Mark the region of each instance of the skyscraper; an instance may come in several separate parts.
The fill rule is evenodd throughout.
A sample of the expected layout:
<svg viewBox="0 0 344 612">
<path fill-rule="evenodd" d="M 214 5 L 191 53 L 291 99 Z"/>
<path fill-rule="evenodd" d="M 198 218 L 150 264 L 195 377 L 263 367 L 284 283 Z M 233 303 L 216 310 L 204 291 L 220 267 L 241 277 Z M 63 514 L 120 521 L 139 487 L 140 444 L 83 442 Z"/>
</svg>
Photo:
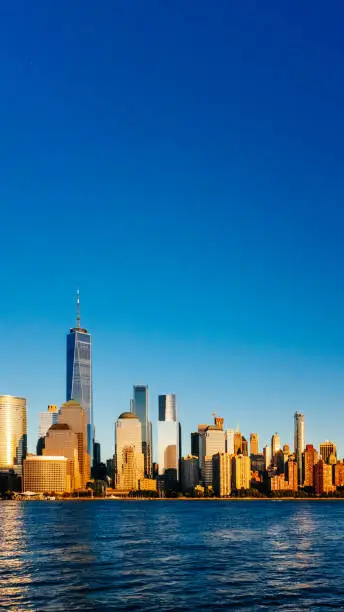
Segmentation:
<svg viewBox="0 0 344 612">
<path fill-rule="evenodd" d="M 165 395 L 160 395 L 158 399 L 159 420 L 158 423 L 158 453 L 159 475 L 169 479 L 172 487 L 178 482 L 179 478 L 180 442 L 180 427 L 177 418 L 177 403 L 175 394 L 169 394 Z"/>
<path fill-rule="evenodd" d="M 81 488 L 81 479 L 78 452 L 78 439 L 77 434 L 73 432 L 69 425 L 65 423 L 56 423 L 50 427 L 45 438 L 45 446 L 43 450 L 43 457 L 54 457 L 59 456 L 67 459 L 67 474 L 70 479 L 70 488 L 72 491 Z"/>
<path fill-rule="evenodd" d="M 237 490 L 250 488 L 251 472 L 251 465 L 249 456 L 239 455 L 233 455 L 232 458 L 232 487 Z"/>
<path fill-rule="evenodd" d="M 258 438 L 258 434 L 256 433 L 251 433 L 250 436 L 250 455 L 257 455 L 259 452 Z"/>
<path fill-rule="evenodd" d="M 41 455 L 44 448 L 45 442 L 45 437 L 49 429 L 52 425 L 57 423 L 58 413 L 58 409 L 56 405 L 48 405 L 48 408 L 46 412 L 39 412 L 39 423 L 38 440 L 36 449 L 37 455 Z"/>
<path fill-rule="evenodd" d="M 78 458 L 81 481 L 81 486 L 85 487 L 90 477 L 90 457 L 87 451 L 87 417 L 85 409 L 77 402 L 73 400 L 71 400 L 62 404 L 58 417 L 58 424 L 65 424 L 69 425 L 70 429 L 76 434 L 78 442 Z"/>
<path fill-rule="evenodd" d="M 20 473 L 23 461 L 26 457 L 27 443 L 27 422 L 26 399 L 3 394 L 0 398 L 0 468 L 6 470 L 16 468 Z"/>
<path fill-rule="evenodd" d="M 44 437 L 49 429 L 53 424 L 57 423 L 58 411 L 58 407 L 55 405 L 48 405 L 47 412 L 39 412 L 39 438 Z"/>
<path fill-rule="evenodd" d="M 181 458 L 181 489 L 184 493 L 187 492 L 192 492 L 195 486 L 199 484 L 200 473 L 199 466 L 199 457 L 191 455 Z"/>
<path fill-rule="evenodd" d="M 218 453 L 224 453 L 226 445 L 226 432 L 214 425 L 208 426 L 203 435 L 202 453 L 203 452 L 201 471 L 202 469 L 202 479 L 204 486 L 213 486 L 213 456 Z"/>
<path fill-rule="evenodd" d="M 214 491 L 216 496 L 221 497 L 228 497 L 231 493 L 232 458 L 233 456 L 227 453 L 223 452 L 219 452 L 213 456 L 212 460 L 213 466 L 213 485 Z"/>
<path fill-rule="evenodd" d="M 298 469 L 298 483 L 302 484 L 303 480 L 302 467 L 302 455 L 304 451 L 305 447 L 305 424 L 304 415 L 298 412 L 295 412 L 294 417 L 294 451 Z"/>
<path fill-rule="evenodd" d="M 325 463 L 328 463 L 330 455 L 332 454 L 336 457 L 337 455 L 336 444 L 328 440 L 320 444 L 320 454 Z"/>
<path fill-rule="evenodd" d="M 265 465 L 265 469 L 269 469 L 268 468 L 271 464 L 271 447 L 268 445 L 266 445 L 263 449 L 263 453 Z"/>
<path fill-rule="evenodd" d="M 144 478 L 144 456 L 142 452 L 142 428 L 139 420 L 132 412 L 125 412 L 120 415 L 115 424 L 115 486 L 120 489 L 127 490 L 139 490 L 139 481 Z"/>
<path fill-rule="evenodd" d="M 66 401 L 75 400 L 85 409 L 87 418 L 87 449 L 92 465 L 93 459 L 94 430 L 93 415 L 92 369 L 91 342 L 91 336 L 85 328 L 81 328 L 80 321 L 80 298 L 78 291 L 77 296 L 77 314 L 76 327 L 70 329 L 70 333 L 67 336 L 67 357 L 66 380 Z"/>
<path fill-rule="evenodd" d="M 303 454 L 303 463 L 304 463 L 303 467 L 304 479 L 303 483 L 304 487 L 314 487 L 314 466 L 318 461 L 318 453 L 312 444 L 307 444 Z"/>
<path fill-rule="evenodd" d="M 232 429 L 227 429 L 225 433 L 226 443 L 226 447 L 225 449 L 227 454 L 234 454 L 234 430 Z"/>
<path fill-rule="evenodd" d="M 281 446 L 280 441 L 280 437 L 278 433 L 274 433 L 271 439 L 271 456 L 273 461 L 274 459 L 274 458 L 277 452 L 280 450 Z"/>
<path fill-rule="evenodd" d="M 135 385 L 133 388 L 133 394 L 132 411 L 139 420 L 141 424 L 142 432 L 142 451 L 144 455 L 145 473 L 146 477 L 151 478 L 152 476 L 152 447 L 151 426 L 148 415 L 148 386 L 142 385 Z"/>
</svg>

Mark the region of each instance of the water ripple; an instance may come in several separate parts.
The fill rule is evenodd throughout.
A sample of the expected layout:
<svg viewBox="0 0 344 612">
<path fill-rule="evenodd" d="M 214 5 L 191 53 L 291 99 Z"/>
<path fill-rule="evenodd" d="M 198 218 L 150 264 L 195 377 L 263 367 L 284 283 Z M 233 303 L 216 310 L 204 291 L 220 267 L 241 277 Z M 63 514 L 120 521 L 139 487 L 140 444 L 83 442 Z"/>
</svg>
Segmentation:
<svg viewBox="0 0 344 612">
<path fill-rule="evenodd" d="M 173 610 L 309 610 L 313 612 L 344 609 L 344 503 L 318 502 L 284 502 L 276 504 L 267 501 L 247 502 L 104 502 L 74 502 L 55 503 L 33 502 L 26 503 L 4 502 L 0 503 L 0 609 L 19 611 L 27 610 L 44 611 L 81 610 L 134 610 L 167 612 Z"/>
</svg>

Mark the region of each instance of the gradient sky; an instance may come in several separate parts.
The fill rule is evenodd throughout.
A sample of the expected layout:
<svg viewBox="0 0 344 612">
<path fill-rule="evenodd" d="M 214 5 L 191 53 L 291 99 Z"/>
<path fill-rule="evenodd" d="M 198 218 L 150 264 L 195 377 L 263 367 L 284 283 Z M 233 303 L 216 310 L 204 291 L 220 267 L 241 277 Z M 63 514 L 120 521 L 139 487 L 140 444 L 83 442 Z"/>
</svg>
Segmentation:
<svg viewBox="0 0 344 612">
<path fill-rule="evenodd" d="M 156 426 L 158 393 L 176 392 L 183 431 L 184 453 L 189 451 L 189 433 L 200 422 L 209 422 L 213 409 L 225 418 L 227 427 L 239 425 L 245 435 L 257 430 L 262 445 L 278 430 L 283 442 L 292 443 L 294 410 L 305 412 L 307 441 L 318 443 L 327 438 L 334 439 L 344 454 L 344 291 L 343 286 L 344 236 L 344 111 L 344 3 L 256 1 L 170 1 L 62 0 L 57 3 L 17 1 L 4 3 L 0 10 L 0 107 L 1 281 L 0 320 L 0 392 L 28 398 L 29 447 L 35 449 L 39 411 L 65 400 L 65 334 L 75 322 L 75 290 L 81 288 L 82 323 L 93 335 L 94 401 L 95 421 L 104 459 L 113 454 L 113 421 L 128 407 L 133 383 L 148 383 L 150 391 L 150 417 Z"/>
</svg>

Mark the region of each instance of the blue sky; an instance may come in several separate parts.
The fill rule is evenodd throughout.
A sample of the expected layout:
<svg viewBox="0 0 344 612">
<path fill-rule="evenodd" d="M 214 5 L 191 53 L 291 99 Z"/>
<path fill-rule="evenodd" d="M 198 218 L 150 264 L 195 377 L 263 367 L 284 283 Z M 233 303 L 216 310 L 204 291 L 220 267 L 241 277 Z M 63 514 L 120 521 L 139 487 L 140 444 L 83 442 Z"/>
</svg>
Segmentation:
<svg viewBox="0 0 344 612">
<path fill-rule="evenodd" d="M 1 209 L 0 392 L 24 396 L 28 398 L 29 444 L 34 449 L 40 409 L 65 400 L 65 334 L 75 321 L 74 295 L 79 286 L 82 300 L 82 322 L 93 333 L 95 421 L 104 459 L 113 453 L 113 420 L 128 407 L 133 383 L 149 383 L 151 420 L 157 420 L 157 394 L 177 392 L 185 453 L 189 447 L 189 432 L 210 419 L 213 410 L 224 416 L 227 426 L 239 425 L 245 435 L 258 430 L 262 445 L 278 430 L 283 441 L 292 443 L 293 411 L 305 411 L 307 442 L 333 438 L 344 455 L 343 204 L 344 78 L 343 5 L 340 1 L 304 3 L 201 1 L 101 2 L 62 1 L 54 6 L 40 0 L 30 5 L 20 0 L 1 7 L 0 32 L 1 133 L 0 162 L 0 205 Z"/>
</svg>

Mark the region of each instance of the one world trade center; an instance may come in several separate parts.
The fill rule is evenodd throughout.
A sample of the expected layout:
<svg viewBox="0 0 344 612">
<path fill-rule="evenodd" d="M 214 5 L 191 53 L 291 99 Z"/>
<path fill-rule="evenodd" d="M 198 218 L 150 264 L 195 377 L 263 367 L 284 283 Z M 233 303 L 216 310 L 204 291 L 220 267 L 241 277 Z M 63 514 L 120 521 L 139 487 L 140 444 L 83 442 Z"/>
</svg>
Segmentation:
<svg viewBox="0 0 344 612">
<path fill-rule="evenodd" d="M 75 400 L 85 409 L 87 416 L 87 446 L 92 466 L 93 464 L 93 455 L 94 433 L 93 410 L 92 370 L 91 336 L 86 329 L 81 327 L 80 322 L 80 299 L 79 292 L 77 292 L 77 316 L 76 327 L 70 329 L 70 333 L 67 336 L 67 357 L 66 380 L 66 401 Z"/>
</svg>

